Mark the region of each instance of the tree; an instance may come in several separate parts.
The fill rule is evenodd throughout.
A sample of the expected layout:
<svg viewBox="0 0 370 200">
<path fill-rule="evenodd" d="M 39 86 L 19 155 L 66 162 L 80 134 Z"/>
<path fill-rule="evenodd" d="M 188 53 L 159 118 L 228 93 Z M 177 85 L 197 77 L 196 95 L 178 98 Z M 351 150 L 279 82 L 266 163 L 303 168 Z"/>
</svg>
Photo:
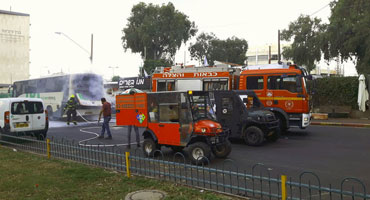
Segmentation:
<svg viewBox="0 0 370 200">
<path fill-rule="evenodd" d="M 120 76 L 113 76 L 111 80 L 113 82 L 118 82 L 120 80 Z"/>
<path fill-rule="evenodd" d="M 128 24 L 123 30 L 123 37 L 122 35 L 123 46 L 125 50 L 130 49 L 135 53 L 140 53 L 144 59 L 148 59 L 155 60 L 173 58 L 176 52 L 180 47 L 182 43 L 187 41 L 196 34 L 197 30 L 194 22 L 189 21 L 188 16 L 176 10 L 173 4 L 169 3 L 166 5 L 159 6 L 151 4 L 146 4 L 142 2 L 134 6 L 131 11 L 131 15 L 128 19 Z"/>
<path fill-rule="evenodd" d="M 204 58 L 204 57 L 209 58 L 210 58 L 210 54 L 209 50 L 211 45 L 211 42 L 218 38 L 212 33 L 209 34 L 205 33 L 201 33 L 197 38 L 195 44 L 190 44 L 189 50 L 191 57 L 200 62 L 202 62 Z"/>
<path fill-rule="evenodd" d="M 148 59 L 146 60 L 145 60 L 144 64 L 144 68 L 146 72 L 150 75 L 153 73 L 156 67 L 169 67 L 173 65 L 172 61 L 164 59 L 156 60 Z"/>
<path fill-rule="evenodd" d="M 370 73 L 370 1 L 366 0 L 339 0 L 331 3 L 331 9 L 332 13 L 329 19 L 330 23 L 326 34 L 327 44 L 326 58 L 331 58 L 340 56 L 342 61 L 355 58 L 356 60 L 356 68 L 358 73 Z"/>
<path fill-rule="evenodd" d="M 225 40 L 221 40 L 216 37 L 213 33 L 209 34 L 203 33 L 197 37 L 196 43 L 191 45 L 189 48 L 192 57 L 200 62 L 203 60 L 204 56 L 206 56 L 208 61 L 212 66 L 216 60 L 221 61 L 230 62 L 238 64 L 244 64 L 246 58 L 246 54 L 248 47 L 248 42 L 244 39 L 240 39 L 234 36 Z"/>
<path fill-rule="evenodd" d="M 289 41 L 293 38 L 293 42 L 290 47 L 284 47 L 282 53 L 285 58 L 293 60 L 296 64 L 300 65 L 305 66 L 308 72 L 309 72 L 315 68 L 315 63 L 321 60 L 322 51 L 323 47 L 323 39 L 325 36 L 324 34 L 327 28 L 327 24 L 321 24 L 321 20 L 317 18 L 312 19 L 307 15 L 300 15 L 296 21 L 290 23 L 288 29 L 283 30 L 280 36 L 282 40 Z"/>
</svg>

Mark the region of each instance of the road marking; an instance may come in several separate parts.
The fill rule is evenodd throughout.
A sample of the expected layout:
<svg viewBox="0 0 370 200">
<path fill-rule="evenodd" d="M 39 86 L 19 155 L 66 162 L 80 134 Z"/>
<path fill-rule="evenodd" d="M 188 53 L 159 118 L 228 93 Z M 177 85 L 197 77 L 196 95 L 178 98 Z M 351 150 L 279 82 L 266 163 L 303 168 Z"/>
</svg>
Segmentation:
<svg viewBox="0 0 370 200">
<path fill-rule="evenodd" d="M 100 128 L 100 126 L 96 127 L 88 127 L 82 128 L 81 127 L 80 132 L 91 134 L 95 136 L 94 137 L 82 140 L 78 142 L 80 146 L 89 147 L 108 147 L 121 146 L 125 146 L 129 145 L 128 143 L 118 144 L 83 144 L 83 143 L 91 140 L 96 139 L 98 138 L 100 134 L 93 132 L 85 130 L 88 129 L 93 129 Z M 134 143 L 130 143 L 130 145 L 135 145 L 137 144 L 135 141 Z"/>
</svg>

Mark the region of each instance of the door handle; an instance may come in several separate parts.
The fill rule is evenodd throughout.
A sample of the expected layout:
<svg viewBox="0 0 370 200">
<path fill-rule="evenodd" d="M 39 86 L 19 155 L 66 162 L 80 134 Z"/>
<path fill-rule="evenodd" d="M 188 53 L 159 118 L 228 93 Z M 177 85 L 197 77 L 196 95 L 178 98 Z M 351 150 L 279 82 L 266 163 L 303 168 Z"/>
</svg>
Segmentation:
<svg viewBox="0 0 370 200">
<path fill-rule="evenodd" d="M 29 121 L 29 116 L 27 115 L 26 117 L 26 121 Z"/>
<path fill-rule="evenodd" d="M 159 124 L 159 127 L 164 127 L 164 125 L 163 124 Z"/>
</svg>

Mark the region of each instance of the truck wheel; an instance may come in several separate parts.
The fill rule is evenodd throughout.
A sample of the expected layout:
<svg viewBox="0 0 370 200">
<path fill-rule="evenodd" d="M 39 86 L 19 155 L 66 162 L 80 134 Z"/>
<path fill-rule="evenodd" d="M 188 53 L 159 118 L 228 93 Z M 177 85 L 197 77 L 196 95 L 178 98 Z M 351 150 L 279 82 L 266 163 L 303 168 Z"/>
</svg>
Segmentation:
<svg viewBox="0 0 370 200">
<path fill-rule="evenodd" d="M 144 155 L 148 157 L 152 157 L 153 156 L 155 151 L 157 150 L 157 146 L 153 139 L 151 138 L 145 138 L 142 146 L 144 154 Z"/>
<path fill-rule="evenodd" d="M 210 146 L 203 142 L 196 142 L 188 146 L 189 155 L 191 162 L 194 164 L 202 165 L 203 164 L 208 164 L 208 162 L 211 156 L 211 150 Z"/>
<path fill-rule="evenodd" d="M 244 139 L 246 144 L 252 146 L 259 146 L 263 143 L 264 139 L 264 135 L 261 129 L 255 126 L 252 126 L 247 128 L 244 135 Z"/>
<path fill-rule="evenodd" d="M 280 135 L 286 132 L 288 128 L 286 126 L 285 118 L 280 114 L 275 114 L 276 117 L 279 121 L 279 128 L 278 132 L 279 130 L 279 135 Z"/>
<path fill-rule="evenodd" d="M 184 148 L 185 147 L 179 146 L 171 146 L 171 149 L 175 152 L 181 152 Z"/>
<path fill-rule="evenodd" d="M 229 141 L 230 140 L 226 140 L 223 144 L 217 145 L 212 147 L 212 151 L 214 155 L 218 158 L 225 158 L 230 154 L 232 149 L 231 144 Z"/>
</svg>

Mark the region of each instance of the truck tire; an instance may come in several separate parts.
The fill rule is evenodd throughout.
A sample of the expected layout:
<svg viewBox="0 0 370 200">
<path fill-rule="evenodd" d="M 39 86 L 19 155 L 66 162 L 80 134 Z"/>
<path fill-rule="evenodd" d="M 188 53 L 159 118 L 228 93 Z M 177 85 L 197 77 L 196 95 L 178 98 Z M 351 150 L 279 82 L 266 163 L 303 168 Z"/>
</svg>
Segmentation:
<svg viewBox="0 0 370 200">
<path fill-rule="evenodd" d="M 203 142 L 196 142 L 188 146 L 189 157 L 192 163 L 197 165 L 208 164 L 209 161 L 211 157 L 211 149 L 209 145 Z"/>
<path fill-rule="evenodd" d="M 247 145 L 254 146 L 259 146 L 263 143 L 264 139 L 264 135 L 263 131 L 259 128 L 255 126 L 250 126 L 252 127 L 248 127 L 245 131 L 244 138 L 244 140 Z"/>
<path fill-rule="evenodd" d="M 213 154 L 218 158 L 225 158 L 230 154 L 232 149 L 231 144 L 229 141 L 230 140 L 226 140 L 223 144 L 213 146 L 212 149 Z"/>
<path fill-rule="evenodd" d="M 157 145 L 152 138 L 145 138 L 142 146 L 144 154 L 144 155 L 148 157 L 152 157 L 154 154 L 154 153 L 157 149 Z"/>
<path fill-rule="evenodd" d="M 172 151 L 177 152 L 181 152 L 184 148 L 185 147 L 179 146 L 171 146 Z"/>
<path fill-rule="evenodd" d="M 275 113 L 276 118 L 279 120 L 279 130 L 276 130 L 279 132 L 279 136 L 280 135 L 284 134 L 287 130 L 288 129 L 286 124 L 286 120 L 285 117 L 282 116 L 284 115 L 278 114 Z"/>
</svg>

